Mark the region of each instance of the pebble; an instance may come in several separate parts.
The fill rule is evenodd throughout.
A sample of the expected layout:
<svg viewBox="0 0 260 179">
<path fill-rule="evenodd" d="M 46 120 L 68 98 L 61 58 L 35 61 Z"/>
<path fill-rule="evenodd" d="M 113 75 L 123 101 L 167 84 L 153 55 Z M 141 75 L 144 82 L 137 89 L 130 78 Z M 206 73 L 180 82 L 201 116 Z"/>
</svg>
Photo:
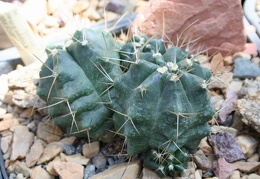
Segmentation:
<svg viewBox="0 0 260 179">
<path fill-rule="evenodd" d="M 36 166 L 35 169 L 34 167 L 30 175 L 32 179 L 54 179 L 55 177 L 51 175 L 44 169 L 40 166 Z"/>
<path fill-rule="evenodd" d="M 236 138 L 237 142 L 240 146 L 244 155 L 245 155 L 247 159 L 248 158 L 250 157 L 255 153 L 259 143 L 256 139 L 251 136 L 247 135 L 241 135 L 237 137 Z"/>
<path fill-rule="evenodd" d="M 55 142 L 53 141 L 58 141 L 60 140 L 62 135 L 63 135 L 63 133 L 59 127 L 52 123 L 46 123 L 40 122 L 38 125 L 37 133 L 37 137 L 44 140 L 48 143 Z"/>
<path fill-rule="evenodd" d="M 42 154 L 44 150 L 45 144 L 44 146 L 44 141 L 43 141 L 39 139 L 35 140 L 35 141 L 31 147 L 29 152 L 26 156 L 25 161 L 26 161 L 26 165 L 29 167 L 33 167 L 37 162 Z"/>
<path fill-rule="evenodd" d="M 88 164 L 84 169 L 84 179 L 87 179 L 95 175 L 95 166 L 92 164 Z"/>
<path fill-rule="evenodd" d="M 60 156 L 56 156 L 52 161 L 47 164 L 46 169 L 51 175 L 58 176 L 57 172 L 55 171 L 54 166 L 53 166 L 55 162 L 60 162 L 61 160 Z"/>
<path fill-rule="evenodd" d="M 105 156 L 104 157 L 103 153 L 99 152 L 101 153 L 99 153 L 92 158 L 92 162 L 97 169 L 104 168 L 102 167 L 106 166 L 107 162 L 107 160 Z"/>
<path fill-rule="evenodd" d="M 202 150 L 198 150 L 194 155 L 193 160 L 194 158 L 194 161 L 199 168 L 205 170 L 209 169 L 211 168 L 211 164 L 207 157 L 205 155 Z"/>
<path fill-rule="evenodd" d="M 9 133 L 9 135 L 3 136 L 1 139 L 1 149 L 3 153 L 6 153 L 10 147 L 10 145 L 12 141 L 12 133 Z"/>
<path fill-rule="evenodd" d="M 60 155 L 61 161 L 68 162 L 72 162 L 82 165 L 87 165 L 89 162 L 91 160 L 81 155 L 80 153 L 72 155 L 65 155 L 64 153 L 60 153 Z"/>
<path fill-rule="evenodd" d="M 260 175 L 254 174 L 255 173 L 248 175 L 248 179 L 260 179 Z"/>
<path fill-rule="evenodd" d="M 232 175 L 231 175 L 229 179 L 240 179 L 240 171 L 239 170 L 235 170 Z"/>
<path fill-rule="evenodd" d="M 94 141 L 96 142 L 88 143 L 84 144 L 82 149 L 83 155 L 87 158 L 92 158 L 94 156 L 99 153 L 100 149 L 99 145 L 100 145 L 98 141 Z"/>
<path fill-rule="evenodd" d="M 64 147 L 63 152 L 67 155 L 72 155 L 76 153 L 76 150 L 74 146 L 70 144 L 65 144 Z"/>
<path fill-rule="evenodd" d="M 44 149 L 43 153 L 37 163 L 37 164 L 41 164 L 49 161 L 53 159 L 60 154 L 63 150 L 64 144 L 63 144 L 59 142 L 51 142 L 53 143 L 49 143 Z"/>
<path fill-rule="evenodd" d="M 109 1 L 105 8 L 106 10 L 111 11 L 116 13 L 121 14 L 123 13 L 125 9 L 125 4 L 121 1 L 123 0 L 109 0 Z"/>
<path fill-rule="evenodd" d="M 100 179 L 101 177 L 104 178 L 138 178 L 140 169 L 140 161 L 136 161 L 127 163 L 120 164 L 118 165 L 108 169 L 98 174 L 97 174 L 90 178 L 92 179 Z"/>
<path fill-rule="evenodd" d="M 232 165 L 227 162 L 226 161 L 224 158 L 220 158 L 217 160 L 218 161 L 213 163 L 213 168 L 214 172 L 218 178 L 225 179 L 230 177 L 236 169 L 236 167 Z"/>
<path fill-rule="evenodd" d="M 31 118 L 34 114 L 35 112 L 33 107 L 30 107 L 28 108 L 23 111 L 22 112 L 20 115 L 21 118 Z"/>
<path fill-rule="evenodd" d="M 0 121 L 0 132 L 3 131 L 10 129 L 11 127 L 19 125 L 19 121 L 16 119 L 8 119 Z"/>
<path fill-rule="evenodd" d="M 8 167 L 7 170 L 9 173 L 13 172 L 17 174 L 21 173 L 24 175 L 22 176 L 28 177 L 30 176 L 31 170 L 32 169 L 28 168 L 24 162 L 16 161 Z"/>
<path fill-rule="evenodd" d="M 233 78 L 233 73 L 229 72 L 224 72 L 226 73 L 223 73 L 220 75 L 214 77 L 212 83 L 209 84 L 209 89 L 217 88 L 220 89 L 224 89 L 228 87 L 231 82 Z"/>
<path fill-rule="evenodd" d="M 0 91 L 0 101 L 4 101 L 5 96 L 8 92 L 9 89 L 8 84 L 8 76 L 6 74 L 2 74 L 0 77 L 0 82 L 1 86 Z"/>
<path fill-rule="evenodd" d="M 211 134 L 208 138 L 209 142 L 213 149 L 217 157 L 223 158 L 228 162 L 234 162 L 240 160 L 245 159 L 245 157 L 241 149 L 241 148 L 232 135 L 227 132 L 218 132 L 214 134 Z"/>
<path fill-rule="evenodd" d="M 232 58 L 233 60 L 234 61 L 240 58 L 251 59 L 251 55 L 247 53 L 243 52 L 235 52 L 237 53 L 233 54 Z"/>
<path fill-rule="evenodd" d="M 20 126 L 16 126 L 12 127 L 13 135 L 12 150 L 10 158 L 11 161 L 14 161 L 19 158 L 24 158 L 29 150 L 33 142 L 33 140 L 34 134 L 30 132 L 26 126 L 24 126 L 18 125 Z"/>
<path fill-rule="evenodd" d="M 246 162 L 258 162 L 260 157 L 259 158 L 259 154 L 257 153 L 254 154 L 246 160 L 248 161 Z"/>
<path fill-rule="evenodd" d="M 146 168 L 143 168 L 142 175 L 142 179 L 154 179 L 158 178 L 158 175 L 153 171 Z"/>
<path fill-rule="evenodd" d="M 108 156 L 107 161 L 109 165 L 114 165 L 115 163 L 114 159 L 110 157 L 109 158 Z"/>
<path fill-rule="evenodd" d="M 200 142 L 199 146 L 198 144 L 198 149 L 202 151 L 203 151 L 204 154 L 207 155 L 213 154 L 213 152 L 212 148 L 209 144 L 207 140 L 207 137 L 204 137 Z"/>
<path fill-rule="evenodd" d="M 231 137 L 235 137 L 237 136 L 239 131 L 236 129 L 231 127 L 221 126 L 215 125 L 211 127 L 212 133 L 221 132 L 227 132 L 231 135 L 233 136 Z"/>
<path fill-rule="evenodd" d="M 246 173 L 254 172 L 258 171 L 260 166 L 260 162 L 245 162 L 239 161 L 231 164 L 240 171 Z"/>
<path fill-rule="evenodd" d="M 235 62 L 234 69 L 234 77 L 237 78 L 243 79 L 246 78 L 254 78 L 258 76 L 260 76 L 260 70 L 259 65 L 256 64 L 251 62 L 249 59 L 245 58 L 237 58 Z"/>
<path fill-rule="evenodd" d="M 90 4 L 90 2 L 88 1 L 82 0 L 78 0 L 80 1 L 77 1 L 74 5 L 72 9 L 72 12 L 75 14 L 79 14 L 83 12 L 84 11 L 89 8 Z"/>
<path fill-rule="evenodd" d="M 82 165 L 72 162 L 55 162 L 53 165 L 55 170 L 62 179 L 82 179 L 83 177 L 83 173 L 84 167 Z"/>
</svg>

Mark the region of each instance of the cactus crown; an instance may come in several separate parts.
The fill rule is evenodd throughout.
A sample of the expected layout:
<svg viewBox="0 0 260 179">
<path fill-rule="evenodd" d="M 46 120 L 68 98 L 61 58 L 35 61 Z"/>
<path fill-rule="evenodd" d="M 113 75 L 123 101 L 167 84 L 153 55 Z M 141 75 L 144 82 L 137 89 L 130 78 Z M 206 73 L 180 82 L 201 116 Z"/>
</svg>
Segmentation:
<svg viewBox="0 0 260 179">
<path fill-rule="evenodd" d="M 132 39 L 122 46 L 117 45 L 110 34 L 106 32 L 87 30 L 77 31 L 73 37 L 67 44 L 66 48 L 61 50 L 53 50 L 42 69 L 40 76 L 44 79 L 39 83 L 38 95 L 49 104 L 48 112 L 53 118 L 55 123 L 65 130 L 82 136 L 86 135 L 91 138 L 98 139 L 114 126 L 115 130 L 127 138 L 127 151 L 130 156 L 146 152 L 144 159 L 144 166 L 153 169 L 161 176 L 169 175 L 173 176 L 175 171 L 183 171 L 190 153 L 194 152 L 201 139 L 207 135 L 210 131 L 207 121 L 211 119 L 214 113 L 211 105 L 206 83 L 211 78 L 211 73 L 208 69 L 202 68 L 196 58 L 189 53 L 175 46 L 166 48 L 163 40 L 155 38 L 149 39 L 145 36 L 135 34 Z M 43 78 L 49 76 L 53 78 Z"/>
</svg>

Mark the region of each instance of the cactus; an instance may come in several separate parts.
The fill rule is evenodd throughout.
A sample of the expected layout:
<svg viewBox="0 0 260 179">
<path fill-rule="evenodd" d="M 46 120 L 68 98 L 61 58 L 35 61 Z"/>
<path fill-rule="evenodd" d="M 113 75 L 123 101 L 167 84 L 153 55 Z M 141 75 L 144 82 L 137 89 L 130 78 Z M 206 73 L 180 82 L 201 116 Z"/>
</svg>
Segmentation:
<svg viewBox="0 0 260 179">
<path fill-rule="evenodd" d="M 95 139 L 99 139 L 107 130 L 113 128 L 112 115 L 112 111 L 107 108 L 110 104 L 114 94 L 112 87 L 113 85 L 113 79 L 122 73 L 118 61 L 114 61 L 113 59 L 119 59 L 119 54 L 115 51 L 118 47 L 110 33 L 103 31 L 94 31 L 89 29 L 85 29 L 81 31 L 77 31 L 71 39 L 66 42 L 66 48 L 52 49 L 47 60 L 41 69 L 40 76 L 41 78 L 37 92 L 39 96 L 47 102 L 48 106 L 48 113 L 53 119 L 54 123 L 66 131 L 66 133 L 74 134 L 81 137 L 86 136 Z"/>
<path fill-rule="evenodd" d="M 148 39 L 141 36 L 135 35 L 132 41 L 124 46 L 120 56 L 125 56 L 125 59 L 132 58 L 130 66 L 126 72 L 114 80 L 115 98 L 113 105 L 115 113 L 113 117 L 117 131 L 123 134 L 127 140 L 127 154 L 134 155 L 150 150 L 143 165 L 156 170 L 159 175 L 168 175 L 172 172 L 168 169 L 184 170 L 186 160 L 174 157 L 176 153 L 183 153 L 187 158 L 189 153 L 194 153 L 201 139 L 210 133 L 210 128 L 207 123 L 212 117 L 214 113 L 210 100 L 210 96 L 207 90 L 207 82 L 211 76 L 210 70 L 201 67 L 193 55 L 177 47 L 171 47 L 166 51 L 161 39 Z M 173 155 L 172 160 L 168 158 Z M 154 166 L 158 166 L 157 170 Z"/>
<path fill-rule="evenodd" d="M 207 88 L 207 83 L 211 76 L 210 70 L 202 68 L 194 56 L 178 47 L 174 46 L 167 49 L 163 40 L 134 34 L 132 40 L 121 46 L 116 43 L 109 32 L 85 30 L 74 33 L 73 38 L 66 43 L 66 48 L 54 49 L 49 53 L 49 57 L 40 72 L 41 80 L 37 91 L 40 97 L 48 102 L 48 113 L 53 119 L 55 123 L 67 132 L 82 137 L 87 136 L 94 139 L 98 139 L 114 126 L 116 133 L 120 133 L 127 138 L 127 153 L 132 156 L 146 152 L 144 156 L 144 166 L 154 170 L 162 177 L 167 175 L 174 176 L 176 171 L 184 171 L 190 154 L 194 153 L 201 139 L 210 133 L 210 128 L 206 121 L 211 119 L 214 113 Z"/>
</svg>

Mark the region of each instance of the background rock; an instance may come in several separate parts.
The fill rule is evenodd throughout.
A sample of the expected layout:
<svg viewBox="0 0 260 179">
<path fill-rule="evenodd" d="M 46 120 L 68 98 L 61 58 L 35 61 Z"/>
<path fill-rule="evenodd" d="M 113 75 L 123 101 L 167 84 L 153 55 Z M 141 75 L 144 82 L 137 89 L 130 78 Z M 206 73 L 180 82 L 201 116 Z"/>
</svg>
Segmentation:
<svg viewBox="0 0 260 179">
<path fill-rule="evenodd" d="M 137 28 L 139 32 L 142 32 L 151 36 L 156 36 L 160 37 L 167 35 L 175 45 L 178 37 L 190 24 L 195 23 L 190 27 L 188 31 L 183 34 L 179 41 L 178 46 L 186 37 L 186 42 L 195 39 L 200 38 L 194 48 L 198 49 L 200 47 L 211 48 L 210 52 L 213 53 L 220 49 L 221 54 L 226 54 L 234 48 L 233 53 L 239 51 L 243 51 L 246 41 L 246 37 L 244 32 L 243 19 L 242 21 L 243 14 L 240 0 L 235 0 L 229 1 L 223 0 L 213 1 L 191 0 L 150 0 L 148 5 L 142 9 L 142 11 L 137 16 L 135 20 L 133 29 Z"/>
</svg>

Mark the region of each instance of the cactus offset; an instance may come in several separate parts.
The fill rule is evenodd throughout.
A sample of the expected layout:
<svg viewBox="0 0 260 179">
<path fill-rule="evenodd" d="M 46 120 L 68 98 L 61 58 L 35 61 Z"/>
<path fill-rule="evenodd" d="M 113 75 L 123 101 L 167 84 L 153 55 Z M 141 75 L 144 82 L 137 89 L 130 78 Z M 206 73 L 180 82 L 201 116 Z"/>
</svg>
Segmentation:
<svg viewBox="0 0 260 179">
<path fill-rule="evenodd" d="M 177 47 L 172 47 L 165 51 L 161 45 L 159 50 L 159 44 L 149 43 L 161 41 L 152 39 L 152 41 L 146 40 L 142 42 L 131 42 L 122 49 L 130 48 L 120 55 L 127 56 L 129 53 L 133 59 L 128 71 L 114 80 L 115 95 L 114 109 L 116 112 L 113 117 L 117 130 L 127 137 L 127 151 L 129 155 L 135 155 L 148 150 L 157 151 L 161 159 L 151 156 L 158 164 L 161 168 L 157 168 L 158 173 L 167 175 L 169 167 L 180 168 L 176 162 L 170 162 L 167 157 L 181 151 L 183 154 L 195 152 L 200 140 L 210 132 L 210 128 L 207 123 L 212 117 L 214 113 L 210 100 L 210 96 L 206 88 L 206 83 L 212 75 L 209 70 L 201 67 L 192 55 Z M 145 162 L 145 165 L 154 169 L 154 164 Z M 131 55 L 137 53 L 137 56 Z M 161 161 L 168 161 L 168 162 L 159 162 Z M 137 50 L 134 53 L 133 49 Z"/>
<path fill-rule="evenodd" d="M 110 105 L 113 93 L 112 87 L 114 78 L 122 73 L 119 64 L 115 65 L 110 62 L 111 61 L 116 64 L 119 63 L 110 59 L 115 58 L 116 60 L 120 56 L 114 51 L 118 48 L 111 34 L 107 32 L 95 31 L 84 29 L 84 30 L 75 32 L 73 39 L 66 42 L 66 49 L 60 50 L 53 49 L 49 55 L 49 57 L 46 62 L 42 67 L 40 74 L 41 79 L 37 93 L 40 97 L 46 101 L 48 105 L 48 114 L 52 117 L 54 122 L 68 133 L 73 133 L 79 136 L 84 136 L 88 135 L 92 138 L 97 139 L 102 136 L 105 132 L 113 126 L 113 122 L 110 120 L 113 112 L 106 108 Z M 47 77 L 52 76 L 51 79 Z"/>
</svg>

